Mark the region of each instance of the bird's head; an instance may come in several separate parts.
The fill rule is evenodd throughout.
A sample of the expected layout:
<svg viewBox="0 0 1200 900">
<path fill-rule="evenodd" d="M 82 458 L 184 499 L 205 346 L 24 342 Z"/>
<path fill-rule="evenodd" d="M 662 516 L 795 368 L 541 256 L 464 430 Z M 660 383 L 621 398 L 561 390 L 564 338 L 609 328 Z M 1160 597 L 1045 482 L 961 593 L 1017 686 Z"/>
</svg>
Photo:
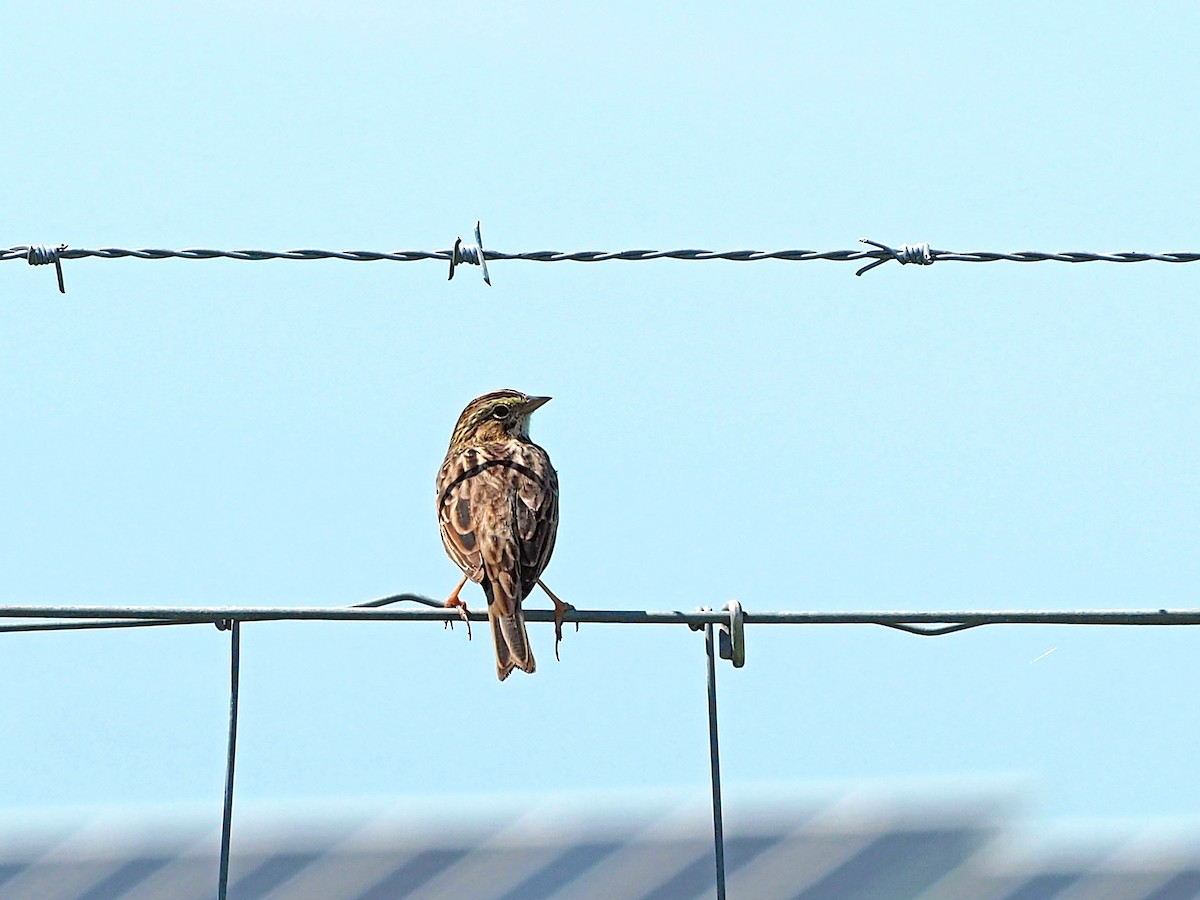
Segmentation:
<svg viewBox="0 0 1200 900">
<path fill-rule="evenodd" d="M 458 419 L 450 444 L 451 449 L 466 444 L 529 438 L 529 420 L 532 413 L 552 398 L 544 396 L 530 396 L 514 390 L 499 390 L 482 395 L 469 403 Z"/>
</svg>

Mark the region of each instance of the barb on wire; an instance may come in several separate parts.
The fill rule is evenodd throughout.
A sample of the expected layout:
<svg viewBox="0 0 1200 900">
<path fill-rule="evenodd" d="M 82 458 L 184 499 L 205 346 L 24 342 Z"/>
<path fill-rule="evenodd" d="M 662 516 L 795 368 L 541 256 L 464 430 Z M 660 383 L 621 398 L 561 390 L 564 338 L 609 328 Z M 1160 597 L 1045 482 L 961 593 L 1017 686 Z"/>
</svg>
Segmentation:
<svg viewBox="0 0 1200 900">
<path fill-rule="evenodd" d="M 456 266 L 463 263 L 481 266 L 484 283 L 490 287 L 491 283 L 486 262 L 486 254 L 483 248 L 481 233 L 481 225 L 478 220 L 475 227 L 476 244 L 472 245 L 464 245 L 460 237 L 456 239 L 449 264 L 449 273 L 448 280 L 453 280 Z"/>
<path fill-rule="evenodd" d="M 855 275 L 860 276 L 892 259 L 896 260 L 902 265 L 913 263 L 921 265 L 931 265 L 935 260 L 937 251 L 932 250 L 927 243 L 913 244 L 901 244 L 897 250 L 889 246 L 863 237 L 859 242 L 871 245 L 890 255 L 881 257 L 857 270 Z"/>
<path fill-rule="evenodd" d="M 67 244 L 61 244 L 56 247 L 44 245 L 31 245 L 26 248 L 25 257 L 30 266 L 51 264 L 55 265 L 59 292 L 65 295 L 65 287 L 61 263 L 61 255 L 67 248 Z"/>
<path fill-rule="evenodd" d="M 158 260 L 174 258 L 195 260 L 220 258 L 246 261 L 335 259 L 358 262 L 388 261 L 407 262 L 430 260 L 449 262 L 451 279 L 457 264 L 481 265 L 486 283 L 491 284 L 486 262 L 497 260 L 517 260 L 537 262 L 567 262 L 642 261 L 662 259 L 693 261 L 722 260 L 741 262 L 769 260 L 796 261 L 868 262 L 855 272 L 859 276 L 888 261 L 926 266 L 945 261 L 982 263 L 1003 261 L 1024 262 L 1194 263 L 1200 260 L 1199 252 L 1092 252 L 1076 251 L 1054 252 L 1030 251 L 1006 252 L 978 251 L 963 252 L 933 249 L 926 243 L 902 244 L 897 248 L 865 238 L 861 240 L 873 249 L 817 251 L 800 249 L 711 251 L 702 249 L 593 251 L 568 252 L 545 250 L 510 253 L 483 249 L 478 222 L 475 245 L 465 244 L 459 238 L 451 249 L 431 251 L 390 251 L 298 249 L 276 251 L 252 249 L 224 250 L 198 248 L 180 249 L 74 248 L 18 244 L 0 252 L 0 260 L 23 259 L 34 265 L 54 263 L 58 271 L 60 291 L 64 292 L 60 260 L 85 258 Z"/>
</svg>

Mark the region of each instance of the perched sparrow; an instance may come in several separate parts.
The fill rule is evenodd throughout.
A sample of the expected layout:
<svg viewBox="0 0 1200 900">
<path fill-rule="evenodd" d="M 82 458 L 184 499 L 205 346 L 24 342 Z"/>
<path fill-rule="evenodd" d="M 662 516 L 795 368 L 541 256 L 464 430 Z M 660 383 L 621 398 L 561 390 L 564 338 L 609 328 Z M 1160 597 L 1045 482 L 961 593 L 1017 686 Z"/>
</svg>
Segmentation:
<svg viewBox="0 0 1200 900">
<path fill-rule="evenodd" d="M 458 420 L 437 480 L 437 505 L 441 535 L 447 553 L 465 574 L 445 603 L 466 618 L 465 605 L 458 595 L 468 578 L 482 585 L 487 600 L 489 624 L 494 638 L 498 678 L 503 681 L 515 667 L 529 673 L 535 672 L 535 661 L 526 630 L 521 603 L 538 584 L 554 548 L 559 515 L 557 475 L 545 450 L 529 439 L 529 416 L 550 399 L 503 389 L 480 396 L 467 405 Z M 556 637 L 561 638 L 562 615 L 569 607 L 542 585 L 556 606 Z"/>
</svg>

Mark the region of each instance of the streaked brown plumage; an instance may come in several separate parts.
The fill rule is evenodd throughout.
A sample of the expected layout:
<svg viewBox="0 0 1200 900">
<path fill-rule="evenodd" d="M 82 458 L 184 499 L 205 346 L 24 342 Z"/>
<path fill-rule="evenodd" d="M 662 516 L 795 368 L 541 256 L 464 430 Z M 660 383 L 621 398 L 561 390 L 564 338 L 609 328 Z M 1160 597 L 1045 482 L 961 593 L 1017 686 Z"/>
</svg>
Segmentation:
<svg viewBox="0 0 1200 900">
<path fill-rule="evenodd" d="M 437 480 L 437 505 L 441 535 L 447 553 L 464 573 L 464 578 L 445 604 L 463 607 L 457 593 L 468 578 L 482 585 L 487 600 L 489 621 L 495 645 L 498 678 L 503 681 L 515 667 L 532 674 L 536 665 L 525 627 L 521 604 L 536 585 L 553 552 L 558 524 L 558 477 L 545 450 L 529 439 L 529 415 L 551 398 L 530 396 L 510 389 L 484 394 L 467 405 L 458 420 Z M 556 609 L 566 606 L 555 598 Z"/>
</svg>

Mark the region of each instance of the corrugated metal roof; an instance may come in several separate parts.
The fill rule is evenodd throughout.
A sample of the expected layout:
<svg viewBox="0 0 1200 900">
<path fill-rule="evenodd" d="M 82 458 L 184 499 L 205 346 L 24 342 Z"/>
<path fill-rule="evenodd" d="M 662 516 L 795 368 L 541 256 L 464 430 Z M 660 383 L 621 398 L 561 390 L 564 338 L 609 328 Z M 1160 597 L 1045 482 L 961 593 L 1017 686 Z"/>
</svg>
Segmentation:
<svg viewBox="0 0 1200 900">
<path fill-rule="evenodd" d="M 485 900 L 571 900 L 627 898 L 670 900 L 712 897 L 714 884 L 711 824 L 700 810 L 628 811 L 616 821 L 611 815 L 544 809 L 517 821 L 404 815 L 390 812 L 332 817 L 316 808 L 269 816 L 240 813 L 235 824 L 230 893 L 235 900 L 462 898 Z M 996 849 L 1005 830 L 994 814 L 976 808 L 899 811 L 893 808 L 874 816 L 860 805 L 848 816 L 835 806 L 733 816 L 725 840 L 730 897 L 763 900 L 885 900 L 961 898 L 988 900 L 1079 900 L 1179 900 L 1200 897 L 1200 852 L 1189 859 L 1089 859 L 1021 861 Z M 0 897 L 4 900 L 184 900 L 213 897 L 217 872 L 216 843 L 211 827 L 179 822 L 160 828 L 139 819 L 137 810 L 47 827 L 0 821 Z"/>
</svg>

